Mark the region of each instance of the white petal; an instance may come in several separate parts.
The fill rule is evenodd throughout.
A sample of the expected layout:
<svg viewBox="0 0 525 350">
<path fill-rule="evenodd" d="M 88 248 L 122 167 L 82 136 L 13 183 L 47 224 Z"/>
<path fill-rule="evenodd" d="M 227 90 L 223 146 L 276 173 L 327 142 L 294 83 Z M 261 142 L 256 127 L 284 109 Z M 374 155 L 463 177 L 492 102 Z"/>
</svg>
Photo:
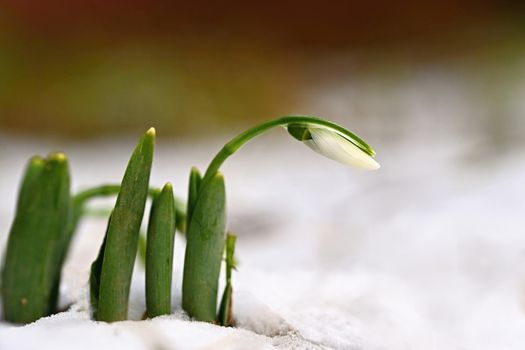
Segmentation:
<svg viewBox="0 0 525 350">
<path fill-rule="evenodd" d="M 338 162 L 367 170 L 376 170 L 381 166 L 374 159 L 363 151 L 349 140 L 337 133 L 328 129 L 320 128 L 312 128 L 309 129 L 312 139 L 304 141 L 306 145 L 316 152 Z"/>
</svg>

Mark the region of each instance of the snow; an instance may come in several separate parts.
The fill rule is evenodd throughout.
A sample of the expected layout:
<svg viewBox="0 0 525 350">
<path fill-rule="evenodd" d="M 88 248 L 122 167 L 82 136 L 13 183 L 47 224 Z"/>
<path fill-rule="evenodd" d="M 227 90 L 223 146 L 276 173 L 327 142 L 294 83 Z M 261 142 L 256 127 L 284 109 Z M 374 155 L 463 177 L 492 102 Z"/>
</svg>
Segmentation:
<svg viewBox="0 0 525 350">
<path fill-rule="evenodd" d="M 89 321 L 86 284 L 90 262 L 95 258 L 104 232 L 105 219 L 85 219 L 76 238 L 65 268 L 61 304 L 73 304 L 68 310 L 23 327 L 0 323 L 0 349 L 354 349 L 373 350 L 388 349 L 507 350 L 522 349 L 525 339 L 525 235 L 523 228 L 525 204 L 525 154 L 520 143 L 509 149 L 488 151 L 486 136 L 478 130 L 465 133 L 465 120 L 458 121 L 453 117 L 469 112 L 458 97 L 449 99 L 460 104 L 442 107 L 452 122 L 436 122 L 437 111 L 429 107 L 427 119 L 413 117 L 409 123 L 417 132 L 398 131 L 402 136 L 381 137 L 386 128 L 363 135 L 376 149 L 382 168 L 376 172 L 361 172 L 324 159 L 280 131 L 267 135 L 240 150 L 223 168 L 228 192 L 229 226 L 238 236 L 237 254 L 240 265 L 233 277 L 236 328 L 225 328 L 188 320 L 179 306 L 184 240 L 176 238 L 174 282 L 173 315 L 140 322 L 144 309 L 144 277 L 142 267 L 136 267 L 130 301 L 130 321 L 108 324 Z M 120 180 L 135 139 L 98 140 L 87 143 L 68 143 L 0 135 L 0 199 L 0 245 L 4 245 L 13 212 L 18 180 L 28 156 L 58 148 L 70 155 L 74 189 Z M 193 164 L 203 168 L 229 135 L 200 142 L 191 140 L 165 141 L 160 130 L 151 183 L 158 186 L 172 180 L 176 194 L 185 197 L 189 169 Z M 418 104 L 408 103 L 416 116 L 426 113 Z M 111 207 L 112 200 L 99 200 L 93 207 Z M 339 121 L 357 131 L 350 120 Z M 431 96 L 446 96 L 433 90 Z"/>
</svg>

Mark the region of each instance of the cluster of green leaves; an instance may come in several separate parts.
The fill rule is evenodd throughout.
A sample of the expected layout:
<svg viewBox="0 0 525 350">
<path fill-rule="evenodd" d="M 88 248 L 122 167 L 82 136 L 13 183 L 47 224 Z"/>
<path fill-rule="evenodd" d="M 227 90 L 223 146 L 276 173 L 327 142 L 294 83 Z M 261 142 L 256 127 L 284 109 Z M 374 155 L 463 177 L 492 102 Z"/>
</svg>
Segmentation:
<svg viewBox="0 0 525 350">
<path fill-rule="evenodd" d="M 155 139 L 155 130 L 150 128 L 139 141 L 129 161 L 121 184 L 100 186 L 71 196 L 69 188 L 70 179 L 66 156 L 61 153 L 52 154 L 46 159 L 35 157 L 31 159 L 25 173 L 19 195 L 15 218 L 9 237 L 2 276 L 2 294 L 5 320 L 16 323 L 29 323 L 56 311 L 60 274 L 71 238 L 84 212 L 85 203 L 90 199 L 99 196 L 117 195 L 116 203 L 110 215 L 105 236 L 96 259 L 92 264 L 90 276 L 90 296 L 93 319 L 110 322 L 127 319 L 129 294 L 135 259 L 138 249 L 140 229 L 148 196 L 152 198 L 145 247 L 146 287 L 146 316 L 153 317 L 171 313 L 172 278 L 175 228 L 193 238 L 188 240 L 186 256 L 187 268 L 184 273 L 184 300 L 192 300 L 184 303 L 184 309 L 197 320 L 219 323 L 216 308 L 218 282 L 225 237 L 225 198 L 224 181 L 220 173 L 206 186 L 200 187 L 200 176 L 195 177 L 195 169 L 191 173 L 190 197 L 186 214 L 183 204 L 174 198 L 172 185 L 168 183 L 161 189 L 150 188 L 149 179 L 152 165 Z"/>
<path fill-rule="evenodd" d="M 149 178 L 152 164 L 155 134 L 151 128 L 139 142 L 130 159 L 120 187 L 116 203 L 109 220 L 106 234 L 97 258 L 92 264 L 90 279 L 90 295 L 94 319 L 109 322 L 127 319 L 128 301 L 132 274 L 139 241 L 139 234 L 149 187 Z M 197 170 L 193 169 L 190 175 L 190 186 L 185 228 L 187 242 L 183 278 L 183 307 L 189 315 L 200 321 L 217 322 L 217 296 L 219 275 L 224 248 L 225 232 L 225 197 L 224 180 L 218 172 L 207 184 L 202 183 Z M 148 225 L 145 254 L 146 276 L 146 316 L 153 317 L 171 313 L 171 295 L 174 237 L 177 219 L 177 211 L 171 183 L 167 183 L 161 191 L 154 191 Z"/>
<path fill-rule="evenodd" d="M 117 195 L 116 203 L 109 217 L 107 229 L 97 257 L 91 266 L 89 285 L 93 319 L 100 321 L 113 322 L 127 319 L 129 295 L 133 270 L 140 242 L 140 230 L 148 197 L 152 201 L 145 243 L 141 245 L 146 267 L 146 317 L 153 317 L 170 313 L 172 308 L 171 294 L 175 229 L 186 234 L 186 247 L 183 270 L 182 295 L 182 307 L 193 319 L 229 326 L 234 324 L 232 312 L 232 271 L 235 267 L 234 253 L 236 238 L 231 234 L 226 235 L 226 196 L 224 179 L 219 169 L 224 161 L 252 138 L 275 126 L 284 126 L 293 138 L 304 143 L 315 151 L 337 161 L 370 170 L 379 168 L 379 164 L 373 159 L 375 152 L 361 139 L 341 126 L 319 118 L 303 116 L 288 116 L 269 121 L 247 130 L 228 142 L 212 160 L 203 177 L 196 167 L 191 169 L 187 202 L 186 206 L 174 197 L 172 185 L 167 182 L 162 189 L 151 188 L 149 182 L 154 153 L 155 131 L 152 127 L 142 136 L 130 158 L 120 185 L 104 185 L 70 196 L 70 179 L 66 155 L 56 152 L 45 158 L 35 157 L 30 160 L 25 172 L 19 194 L 15 217 L 9 236 L 2 273 L 2 295 L 5 320 L 17 323 L 29 323 L 56 311 L 61 270 L 71 241 L 79 221 L 85 213 L 85 203 L 93 197 Z M 220 270 L 224 259 L 226 282 L 219 308 L 217 306 Z"/>
</svg>

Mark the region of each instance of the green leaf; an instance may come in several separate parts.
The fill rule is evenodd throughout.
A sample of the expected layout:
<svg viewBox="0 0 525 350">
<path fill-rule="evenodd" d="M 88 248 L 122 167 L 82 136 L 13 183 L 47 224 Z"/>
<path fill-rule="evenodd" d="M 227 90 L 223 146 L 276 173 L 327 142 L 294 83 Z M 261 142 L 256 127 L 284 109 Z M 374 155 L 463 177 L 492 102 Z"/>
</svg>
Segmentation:
<svg viewBox="0 0 525 350">
<path fill-rule="evenodd" d="M 107 237 L 107 228 L 104 237 L 103 242 L 100 248 L 96 260 L 92 264 L 90 270 L 89 287 L 90 285 L 90 303 L 92 310 L 93 318 L 97 320 L 97 313 L 99 296 L 100 284 L 100 277 L 102 269 L 104 254 L 106 245 Z M 111 222 L 111 214 L 108 221 Z"/>
<path fill-rule="evenodd" d="M 147 244 L 146 233 L 141 231 L 139 234 L 137 255 L 142 266 L 146 266 L 146 256 Z"/>
<path fill-rule="evenodd" d="M 187 220 L 186 229 L 187 231 L 189 228 L 189 224 L 191 221 L 192 214 L 198 197 L 199 189 L 202 179 L 201 175 L 199 171 L 196 167 L 192 167 L 190 174 L 189 181 L 188 197 L 186 215 Z"/>
<path fill-rule="evenodd" d="M 175 197 L 175 201 L 176 225 L 177 229 L 179 233 L 184 234 L 186 233 L 187 229 L 187 217 L 186 219 L 187 212 L 186 203 L 185 203 L 180 200 L 176 198 Z"/>
<path fill-rule="evenodd" d="M 226 269 L 226 284 L 221 301 L 219 309 L 218 318 L 219 324 L 223 326 L 234 326 L 232 299 L 232 293 L 233 291 L 231 279 L 232 274 L 232 270 L 236 268 L 236 263 L 234 257 L 235 246 L 236 240 L 236 236 L 230 233 L 228 233 L 226 237 L 225 261 Z"/>
<path fill-rule="evenodd" d="M 189 226 L 185 256 L 182 292 L 182 307 L 190 316 L 200 321 L 215 322 L 217 313 L 218 280 L 224 248 L 224 242 L 226 214 L 224 179 L 221 173 L 216 173 L 207 181 L 201 184 L 198 197 L 195 203 Z"/>
<path fill-rule="evenodd" d="M 152 127 L 140 140 L 131 157 L 126 170 L 107 231 L 106 242 L 102 262 L 96 314 L 94 319 L 109 322 L 127 319 L 128 303 L 131 280 L 135 258 L 137 253 L 138 237 L 143 216 L 148 192 L 149 180 L 152 164 L 155 136 L 155 131 Z"/>
<path fill-rule="evenodd" d="M 218 321 L 220 325 L 226 327 L 235 325 L 234 324 L 232 312 L 232 287 L 231 283 L 227 283 L 224 290 L 219 310 L 218 317 Z"/>
<path fill-rule="evenodd" d="M 4 316 L 7 321 L 18 323 L 26 323 L 34 321 L 41 317 L 49 315 L 55 311 L 58 297 L 58 288 L 62 263 L 64 255 L 64 238 L 70 212 L 69 172 L 67 158 L 63 153 L 51 153 L 46 160 L 35 156 L 29 161 L 20 190 L 15 218 L 10 231 L 2 274 L 2 296 L 4 312 Z"/>
<path fill-rule="evenodd" d="M 146 252 L 146 297 L 147 317 L 153 317 L 171 313 L 171 292 L 173 260 L 174 240 L 176 225 L 175 206 L 172 186 L 169 182 L 164 187 L 159 195 L 154 198 L 151 209 L 148 226 Z"/>
<path fill-rule="evenodd" d="M 42 173 L 47 162 L 46 160 L 39 156 L 33 156 L 29 161 L 27 165 L 19 192 L 17 203 L 17 211 L 23 210 L 21 209 L 26 206 L 28 201 L 32 201 L 33 200 L 35 185 L 39 180 Z"/>
</svg>

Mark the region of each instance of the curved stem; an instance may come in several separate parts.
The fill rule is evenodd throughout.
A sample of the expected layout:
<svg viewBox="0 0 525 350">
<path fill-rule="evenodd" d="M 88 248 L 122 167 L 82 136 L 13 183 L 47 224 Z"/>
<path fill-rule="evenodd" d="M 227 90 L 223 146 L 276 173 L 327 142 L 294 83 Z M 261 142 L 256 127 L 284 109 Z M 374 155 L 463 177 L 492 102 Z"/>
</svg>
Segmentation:
<svg viewBox="0 0 525 350">
<path fill-rule="evenodd" d="M 103 185 L 87 189 L 76 194 L 73 198 L 73 203 L 76 204 L 81 205 L 86 202 L 86 201 L 96 197 L 104 197 L 116 195 L 120 192 L 120 184 L 106 184 Z M 157 188 L 149 188 L 149 196 L 154 196 L 161 191 Z"/>
<path fill-rule="evenodd" d="M 120 185 L 116 184 L 106 184 L 108 185 L 103 185 L 91 188 L 80 192 L 73 196 L 73 203 L 76 205 L 81 205 L 87 201 L 95 197 L 102 197 L 115 195 L 119 193 L 120 189 Z"/>
<path fill-rule="evenodd" d="M 73 196 L 72 201 L 72 209 L 73 207 L 72 219 L 70 229 L 72 235 L 81 216 L 82 216 L 84 205 L 88 200 L 98 197 L 106 197 L 118 195 L 120 188 L 120 184 L 106 184 L 103 185 L 87 189 L 80 192 Z M 179 231 L 184 232 L 185 216 L 185 205 L 182 200 L 175 198 L 175 205 L 178 224 Z M 148 192 L 149 197 L 153 197 L 160 193 L 160 189 L 151 187 Z"/>
<path fill-rule="evenodd" d="M 118 194 L 120 190 L 120 185 L 108 184 L 110 185 L 104 185 L 88 189 L 80 192 L 73 196 L 71 205 L 72 211 L 70 222 L 68 226 L 67 233 L 69 241 L 74 234 L 79 221 L 82 215 L 85 203 L 89 200 L 96 197 L 103 196 L 110 196 Z"/>
<path fill-rule="evenodd" d="M 366 153 L 373 156 L 375 154 L 371 147 L 364 141 L 356 135 L 341 126 L 330 121 L 310 116 L 285 116 L 265 122 L 247 130 L 229 141 L 215 156 L 208 167 L 204 176 L 203 181 L 204 182 L 210 178 L 214 173 L 218 171 L 223 162 L 234 153 L 248 141 L 258 135 L 276 126 L 286 126 L 293 123 L 302 123 L 327 127 L 349 137 L 349 140 Z"/>
</svg>

